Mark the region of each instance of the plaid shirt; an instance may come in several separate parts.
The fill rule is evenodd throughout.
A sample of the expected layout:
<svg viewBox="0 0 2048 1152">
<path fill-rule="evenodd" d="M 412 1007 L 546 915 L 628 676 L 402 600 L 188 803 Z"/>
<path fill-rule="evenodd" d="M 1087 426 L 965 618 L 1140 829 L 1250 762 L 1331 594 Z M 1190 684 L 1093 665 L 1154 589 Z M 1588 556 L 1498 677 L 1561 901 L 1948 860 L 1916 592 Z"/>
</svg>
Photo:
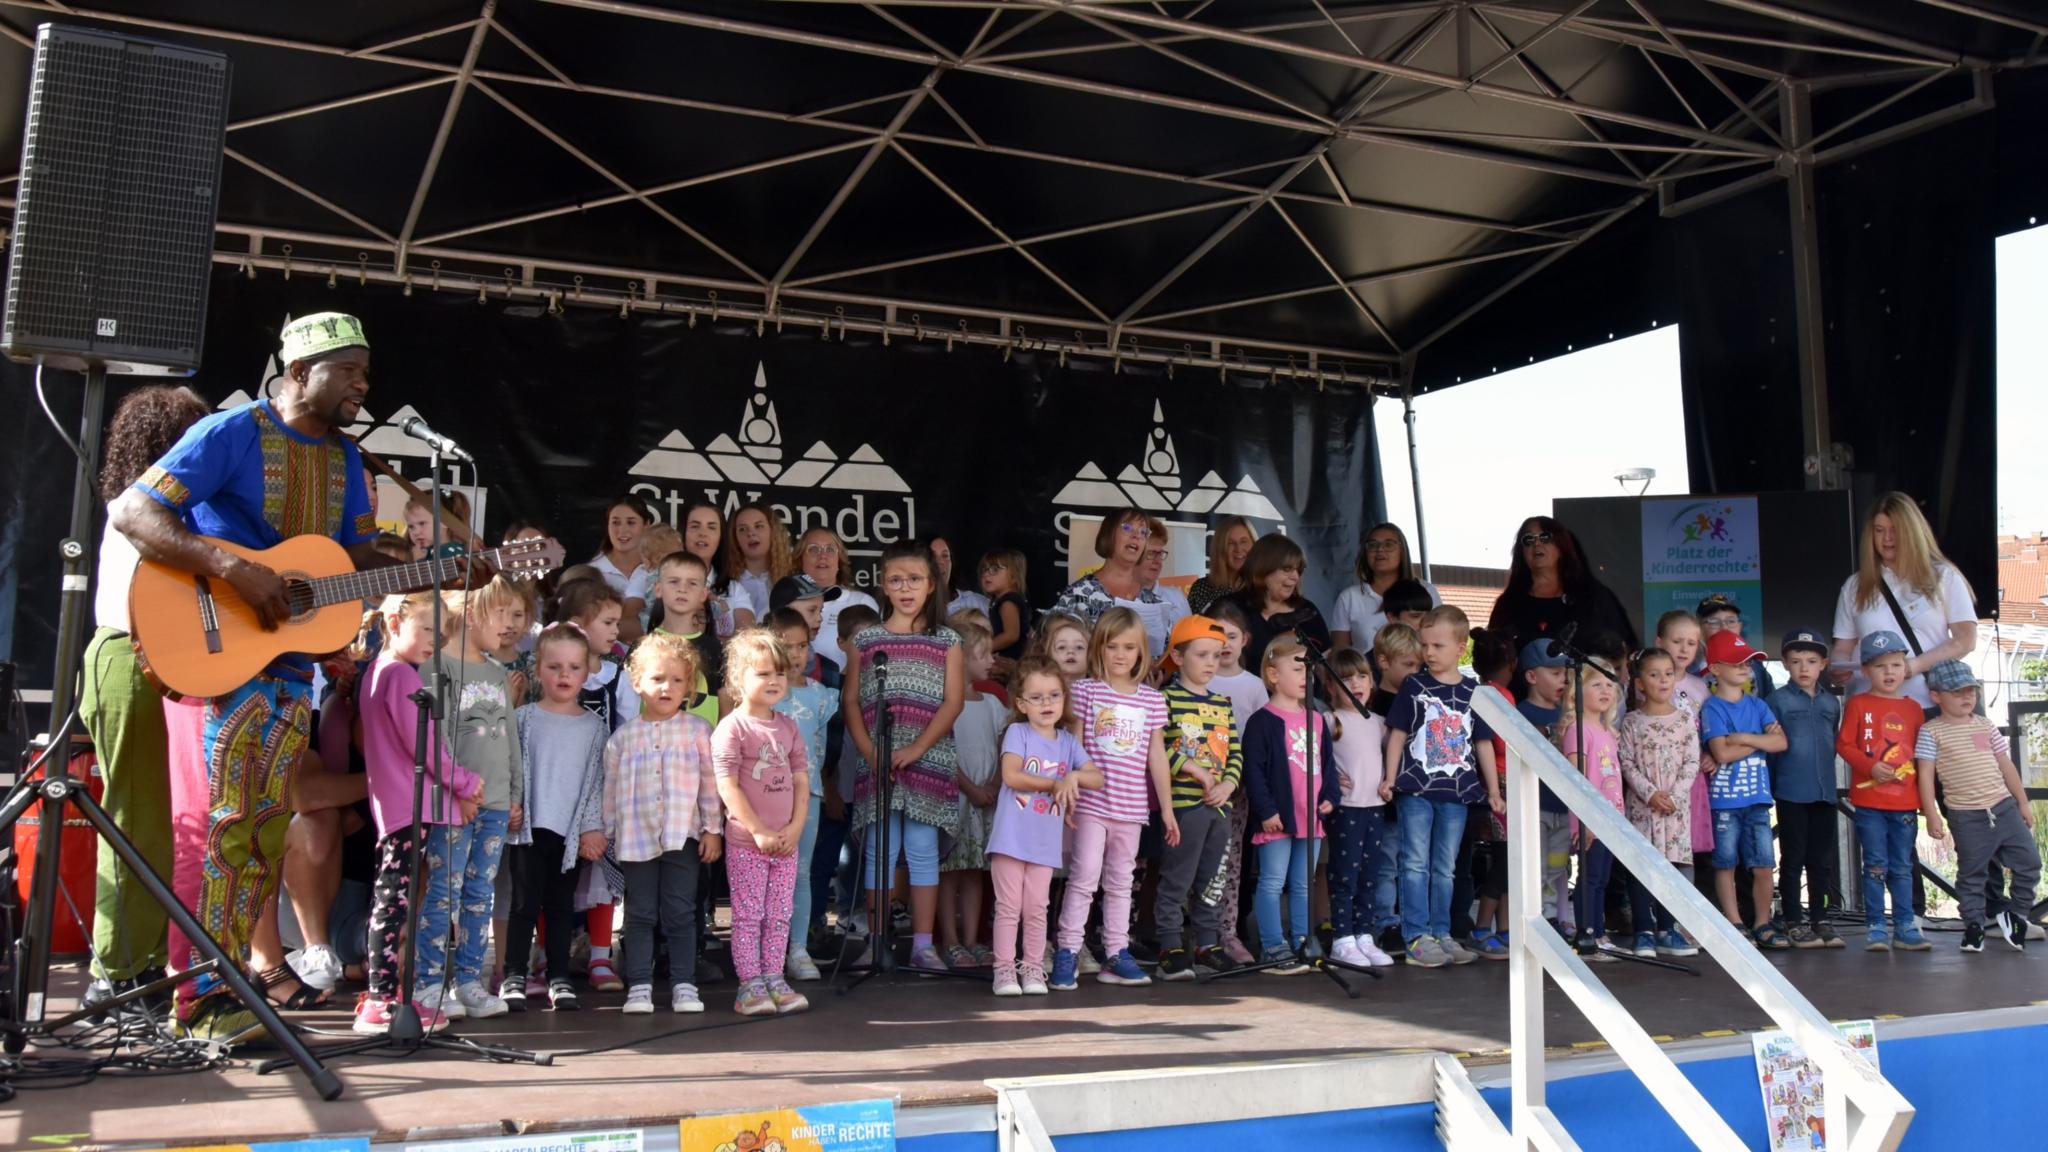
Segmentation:
<svg viewBox="0 0 2048 1152">
<path fill-rule="evenodd" d="M 711 727 L 700 718 L 685 712 L 665 721 L 631 720 L 610 737 L 605 749 L 604 824 L 616 859 L 622 863 L 654 860 L 665 852 L 685 849 L 692 840 L 722 831 L 723 815 L 715 779 L 710 743 Z"/>
</svg>

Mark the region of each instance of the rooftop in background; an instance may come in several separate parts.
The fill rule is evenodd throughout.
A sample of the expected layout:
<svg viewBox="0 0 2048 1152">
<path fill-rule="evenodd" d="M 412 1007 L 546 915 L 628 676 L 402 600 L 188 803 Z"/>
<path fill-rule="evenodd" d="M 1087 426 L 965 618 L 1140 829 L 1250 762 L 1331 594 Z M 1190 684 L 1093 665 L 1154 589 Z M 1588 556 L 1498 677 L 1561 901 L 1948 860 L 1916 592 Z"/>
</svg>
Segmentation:
<svg viewBox="0 0 2048 1152">
<path fill-rule="evenodd" d="M 2038 534 L 2023 536 L 2002 535 L 1998 539 L 1998 572 L 1999 586 L 1996 597 L 2001 623 L 2017 625 L 2048 625 L 2048 535 Z M 1990 598 L 1980 597 L 1980 603 Z"/>
</svg>

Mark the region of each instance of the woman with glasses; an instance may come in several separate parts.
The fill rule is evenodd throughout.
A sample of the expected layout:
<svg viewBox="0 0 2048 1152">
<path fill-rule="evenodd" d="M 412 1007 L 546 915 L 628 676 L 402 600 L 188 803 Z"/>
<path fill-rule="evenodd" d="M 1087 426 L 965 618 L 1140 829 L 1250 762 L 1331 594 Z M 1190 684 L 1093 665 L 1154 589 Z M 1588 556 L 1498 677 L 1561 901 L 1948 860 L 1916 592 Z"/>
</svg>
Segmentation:
<svg viewBox="0 0 2048 1152">
<path fill-rule="evenodd" d="M 1560 637 L 1568 625 L 1577 624 L 1577 648 L 1593 653 L 1595 641 L 1632 652 L 1639 647 L 1639 633 L 1619 599 L 1595 577 L 1571 531 L 1549 516 L 1536 516 L 1525 521 L 1518 532 L 1506 588 L 1494 604 L 1488 629 L 1511 631 L 1518 647 L 1537 640 Z"/>
<path fill-rule="evenodd" d="M 1306 565 L 1305 554 L 1292 539 L 1276 532 L 1260 538 L 1248 553 L 1243 569 L 1244 587 L 1230 598 L 1244 608 L 1250 623 L 1239 660 L 1241 668 L 1258 669 L 1267 645 L 1278 636 L 1293 634 L 1297 629 L 1325 653 L 1330 650 L 1333 637 L 1318 608 L 1301 594 L 1300 587 Z"/>
<path fill-rule="evenodd" d="M 1245 516 L 1230 515 L 1217 522 L 1211 533 L 1208 573 L 1190 585 L 1187 596 L 1192 614 L 1205 614 L 1212 603 L 1242 588 L 1243 565 L 1257 536 Z"/>
<path fill-rule="evenodd" d="M 1414 580 L 1428 591 L 1432 608 L 1442 603 L 1440 594 L 1434 586 L 1416 578 L 1403 529 L 1387 521 L 1370 528 L 1362 538 L 1354 567 L 1356 583 L 1339 594 L 1330 626 L 1335 646 L 1368 649 L 1388 620 L 1382 597 L 1397 580 Z"/>
<path fill-rule="evenodd" d="M 1128 507 L 1108 515 L 1101 524 L 1093 546 L 1103 561 L 1099 569 L 1070 584 L 1056 600 L 1052 612 L 1072 615 L 1092 631 L 1102 615 L 1120 604 L 1144 615 L 1147 610 L 1157 614 L 1164 601 L 1154 592 L 1145 588 L 1140 570 L 1147 548 L 1153 541 L 1147 513 Z"/>
<path fill-rule="evenodd" d="M 820 624 L 813 642 L 813 650 L 840 670 L 844 668 L 845 656 L 838 643 L 837 621 L 840 614 L 850 605 L 857 604 L 879 611 L 876 600 L 852 586 L 853 572 L 849 556 L 839 537 L 828 527 L 816 526 L 803 533 L 797 541 L 797 570 L 824 590 Z"/>
</svg>

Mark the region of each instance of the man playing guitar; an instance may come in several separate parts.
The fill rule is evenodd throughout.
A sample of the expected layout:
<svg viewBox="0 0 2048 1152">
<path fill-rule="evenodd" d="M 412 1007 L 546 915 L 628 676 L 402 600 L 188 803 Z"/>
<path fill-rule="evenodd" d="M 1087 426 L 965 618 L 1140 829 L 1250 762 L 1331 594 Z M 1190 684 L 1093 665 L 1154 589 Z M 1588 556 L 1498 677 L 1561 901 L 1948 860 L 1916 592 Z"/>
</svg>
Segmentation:
<svg viewBox="0 0 2048 1152">
<path fill-rule="evenodd" d="M 283 372 L 274 397 L 211 415 L 194 426 L 110 507 L 111 523 L 148 560 L 231 585 L 269 631 L 290 617 L 284 580 L 277 572 L 218 548 L 202 536 L 262 550 L 299 535 L 329 536 L 344 547 L 359 570 L 392 564 L 371 546 L 378 531 L 357 445 L 339 431 L 356 420 L 369 387 L 369 349 L 358 318 L 323 312 L 288 322 L 281 333 Z M 290 814 L 286 787 L 309 737 L 312 661 L 287 654 L 242 687 L 214 698 L 168 705 L 175 856 L 172 888 L 229 956 L 246 957 L 255 923 L 274 882 Z M 207 974 L 179 988 L 176 1013 L 188 1035 L 227 1041 L 255 1030 L 255 1017 L 235 1004 L 217 975 Z M 168 959 L 174 971 L 198 964 L 197 953 L 173 928 Z"/>
</svg>

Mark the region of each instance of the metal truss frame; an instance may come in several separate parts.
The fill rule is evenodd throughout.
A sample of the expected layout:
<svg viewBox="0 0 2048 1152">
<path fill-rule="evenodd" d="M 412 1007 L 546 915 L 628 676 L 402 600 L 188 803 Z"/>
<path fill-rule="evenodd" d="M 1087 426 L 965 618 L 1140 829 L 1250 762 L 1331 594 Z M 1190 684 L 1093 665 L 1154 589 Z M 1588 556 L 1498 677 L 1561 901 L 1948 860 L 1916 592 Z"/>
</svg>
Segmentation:
<svg viewBox="0 0 2048 1152">
<path fill-rule="evenodd" d="M 1125 0 L 773 0 L 772 5 L 856 5 L 877 18 L 877 38 L 865 39 L 624 0 L 540 0 L 552 6 L 783 42 L 925 68 L 917 85 L 799 114 L 609 86 L 567 73 L 499 20 L 496 0 L 483 0 L 474 18 L 364 46 L 335 45 L 41 0 L 0 0 L 19 10 L 398 66 L 425 74 L 375 90 L 248 118 L 228 126 L 231 133 L 445 86 L 448 96 L 401 228 L 394 234 L 228 144 L 225 157 L 336 215 L 360 234 L 291 233 L 223 220 L 218 260 L 257 269 L 277 260 L 265 240 L 359 251 L 357 275 L 411 284 L 432 263 L 436 285 L 489 292 L 488 276 L 441 276 L 438 263 L 508 267 L 503 287 L 559 301 L 570 276 L 582 302 L 742 315 L 896 332 L 898 313 L 964 321 L 954 337 L 1030 347 L 1018 330 L 1073 332 L 1063 350 L 1177 363 L 1356 365 L 1363 376 L 1412 358 L 1537 272 L 1654 197 L 1664 214 L 1677 215 L 1987 107 L 1993 70 L 2037 64 L 2048 25 L 1959 0 L 1915 2 L 2036 34 L 2035 46 L 2020 59 L 1988 60 L 1766 0 L 1711 1 L 1786 26 L 1782 36 L 1669 24 L 1657 14 L 1658 0 L 1626 0 L 1635 20 L 1590 16 L 1591 0 L 1467 0 L 1366 4 L 1311 0 L 1316 15 L 1233 26 L 1202 19 L 1209 5 L 1134 4 Z M 986 138 L 940 90 L 955 71 L 1273 129 L 1279 155 L 1229 174 L 1155 171 L 1085 150 L 1029 148 Z M 647 187 L 635 187 L 521 104 L 518 92 L 535 88 L 590 93 L 759 121 L 795 122 L 843 133 L 845 140 Z M 608 196 L 421 235 L 416 234 L 448 138 L 472 89 L 615 186 Z M 1560 222 L 1498 220 L 1353 195 L 1332 158 L 1358 146 L 1410 150 L 1616 188 L 1610 205 Z M 944 150 L 967 150 L 1036 163 L 1179 183 L 1218 193 L 1202 202 L 1018 236 L 943 177 L 925 159 Z M 664 193 L 857 150 L 861 158 L 827 202 L 772 271 L 755 269 L 656 198 Z M 990 233 L 988 242 L 850 269 L 806 267 L 816 242 L 883 154 L 893 152 Z M 474 236 L 626 201 L 639 203 L 732 268 L 730 278 L 552 260 L 475 246 Z M 1226 208 L 1232 214 L 1131 301 L 1092 300 L 1034 250 L 1041 245 Z M 862 276 L 998 252 L 1013 252 L 1075 304 L 1073 313 L 1047 314 L 842 290 L 835 286 Z M 1162 294 L 1259 212 L 1275 214 L 1314 259 L 1321 283 L 1147 312 Z M 1493 239 L 1482 249 L 1402 268 L 1349 276 L 1299 221 L 1296 204 L 1472 226 Z M 1573 90 L 1610 58 L 1570 81 L 1549 75 L 1530 53 L 1547 37 L 1570 34 L 1604 41 L 1649 63 L 1685 117 L 1678 121 L 1580 98 Z M 1361 323 L 1356 346 L 1319 347 L 1236 332 L 1223 336 L 1168 327 L 1174 321 L 1331 292 L 1343 294 Z M 1375 282 L 1508 261 L 1522 266 L 1429 334 L 1399 333 L 1358 291 Z M 1198 54 L 1218 44 L 1349 70 L 1362 80 L 1339 106 L 1323 110 L 1260 87 Z M 1046 69 L 1044 62 L 1111 52 L 1146 52 L 1241 94 L 1244 100 L 1203 99 Z M 1557 130 L 1539 135 L 1455 130 L 1389 118 L 1445 92 L 1555 113 Z M 1873 89 L 1872 102 L 1840 122 L 1789 139 L 1766 113 L 1786 95 L 1852 85 Z M 1851 130 L 1936 82 L 1962 73 L 1975 81 L 1968 101 L 1858 135 Z M 1452 75 L 1414 63 L 1433 38 L 1463 20 L 1498 52 Z M 1742 48 L 1789 50 L 1872 65 L 1868 72 L 1799 77 L 1776 73 L 1736 54 Z M 956 51 L 894 11 L 929 6 L 987 11 L 971 42 Z M 538 73 L 482 67 L 482 48 L 496 36 L 532 61 Z M 1391 51 L 1377 56 L 1361 50 L 1352 28 L 1405 21 Z M 409 45 L 466 33 L 460 64 L 404 54 Z M 1726 108 L 1704 109 L 1673 81 L 1674 67 L 1701 76 Z M 1026 31 L 1056 23 L 1075 42 L 1000 52 Z M 929 101 L 951 120 L 959 136 L 910 129 L 912 116 Z M 857 107 L 895 102 L 886 127 L 839 118 Z M 1396 81 L 1425 89 L 1376 108 L 1375 101 Z M 629 284 L 626 292 L 581 291 L 582 277 Z M 1729 78 L 1765 81 L 1757 95 L 1742 100 Z M 1332 193 L 1295 186 L 1313 168 Z M 1715 180 L 1707 190 L 1680 196 L 1681 181 Z M 1511 65 L 1527 84 L 1488 79 Z"/>
</svg>

